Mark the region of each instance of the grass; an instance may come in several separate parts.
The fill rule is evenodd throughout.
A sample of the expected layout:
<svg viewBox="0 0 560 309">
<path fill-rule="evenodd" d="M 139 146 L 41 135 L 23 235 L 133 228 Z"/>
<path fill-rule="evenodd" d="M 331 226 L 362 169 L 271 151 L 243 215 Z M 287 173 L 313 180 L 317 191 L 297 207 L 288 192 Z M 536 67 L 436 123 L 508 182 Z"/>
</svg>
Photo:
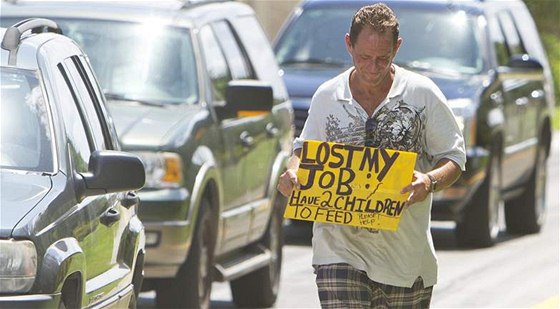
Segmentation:
<svg viewBox="0 0 560 309">
<path fill-rule="evenodd" d="M 557 105 L 555 108 L 553 118 L 553 127 L 556 131 L 560 130 L 560 106 Z"/>
</svg>

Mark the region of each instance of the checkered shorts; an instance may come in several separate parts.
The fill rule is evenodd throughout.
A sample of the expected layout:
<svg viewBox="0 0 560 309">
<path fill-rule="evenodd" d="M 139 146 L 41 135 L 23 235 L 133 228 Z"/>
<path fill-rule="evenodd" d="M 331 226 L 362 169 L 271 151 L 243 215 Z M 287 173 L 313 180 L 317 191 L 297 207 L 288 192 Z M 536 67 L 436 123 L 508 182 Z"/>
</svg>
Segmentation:
<svg viewBox="0 0 560 309">
<path fill-rule="evenodd" d="M 411 288 L 399 287 L 377 283 L 368 278 L 365 272 L 358 270 L 347 264 L 316 265 L 316 281 L 320 302 L 322 308 L 387 308 L 405 308 L 418 309 L 429 308 L 432 294 L 432 287 L 424 288 L 423 281 L 421 277 L 416 280 Z"/>
</svg>

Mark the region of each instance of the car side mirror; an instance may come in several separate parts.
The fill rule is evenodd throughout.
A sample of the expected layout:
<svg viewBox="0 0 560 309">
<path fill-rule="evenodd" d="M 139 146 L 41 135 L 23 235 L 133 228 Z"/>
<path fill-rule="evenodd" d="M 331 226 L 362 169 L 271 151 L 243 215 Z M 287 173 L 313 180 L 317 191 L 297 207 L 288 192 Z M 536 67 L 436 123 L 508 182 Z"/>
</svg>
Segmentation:
<svg viewBox="0 0 560 309">
<path fill-rule="evenodd" d="M 258 80 L 235 80 L 229 82 L 226 88 L 226 102 L 225 106 L 217 108 L 217 111 L 220 119 L 235 118 L 253 116 L 269 113 L 272 111 L 273 103 L 273 91 L 271 86 Z"/>
<path fill-rule="evenodd" d="M 124 191 L 137 190 L 143 188 L 145 181 L 145 172 L 143 163 L 139 157 L 129 153 L 117 151 L 96 151 L 91 154 L 87 173 L 80 173 L 83 182 L 81 186 L 81 197 Z"/>
<path fill-rule="evenodd" d="M 522 54 L 524 55 L 516 55 L 512 56 L 508 63 L 508 67 L 522 69 L 528 69 L 543 70 L 543 65 L 538 60 L 533 57 L 532 57 L 527 54 Z"/>
</svg>

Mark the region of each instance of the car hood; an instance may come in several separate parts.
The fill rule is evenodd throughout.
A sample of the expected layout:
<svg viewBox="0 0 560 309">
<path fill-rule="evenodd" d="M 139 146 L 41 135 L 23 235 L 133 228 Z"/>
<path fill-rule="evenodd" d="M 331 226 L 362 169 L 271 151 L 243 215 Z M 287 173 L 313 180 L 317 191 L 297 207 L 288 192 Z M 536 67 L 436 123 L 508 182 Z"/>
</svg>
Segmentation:
<svg viewBox="0 0 560 309">
<path fill-rule="evenodd" d="M 29 174 L 15 173 L 4 170 L 0 170 L 0 186 L 1 190 L 0 195 L 0 238 L 7 238 L 11 236 L 12 231 L 21 219 L 41 201 L 52 188 L 52 184 L 51 177 L 37 174 Z"/>
<path fill-rule="evenodd" d="M 108 106 L 116 128 L 118 136 L 122 145 L 126 148 L 137 146 L 161 146 L 170 142 L 180 131 L 178 128 L 183 124 L 188 123 L 200 107 L 190 105 L 179 105 L 157 106 L 142 105 L 113 101 L 109 101 Z"/>
<path fill-rule="evenodd" d="M 468 75 L 457 77 L 449 77 L 440 75 L 436 75 L 424 74 L 430 78 L 440 89 L 448 100 L 460 98 L 473 98 L 483 89 L 483 85 L 484 77 L 476 75 Z"/>
<path fill-rule="evenodd" d="M 316 90 L 321 84 L 348 69 L 347 67 L 327 68 L 320 68 L 312 67 L 308 68 L 292 67 L 283 67 L 284 75 L 283 77 L 291 98 L 311 98 Z"/>
</svg>

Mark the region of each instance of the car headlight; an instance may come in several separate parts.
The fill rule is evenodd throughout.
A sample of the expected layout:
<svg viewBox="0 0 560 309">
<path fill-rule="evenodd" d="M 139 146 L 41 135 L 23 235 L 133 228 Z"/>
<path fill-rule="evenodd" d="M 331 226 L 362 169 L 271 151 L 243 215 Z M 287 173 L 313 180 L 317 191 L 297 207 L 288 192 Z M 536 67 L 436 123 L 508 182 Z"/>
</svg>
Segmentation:
<svg viewBox="0 0 560 309">
<path fill-rule="evenodd" d="M 453 111 L 458 125 L 462 131 L 465 142 L 466 147 L 474 146 L 476 143 L 476 132 L 477 126 L 476 111 L 476 107 L 474 103 L 471 99 L 457 99 L 449 100 L 448 103 Z"/>
<path fill-rule="evenodd" d="M 3 293 L 24 293 L 30 290 L 34 283 L 37 270 L 37 254 L 35 246 L 31 241 L 26 240 L 22 241 L 10 239 L 11 240 L 0 240 L 0 291 Z"/>
<path fill-rule="evenodd" d="M 180 187 L 183 177 L 181 157 L 178 154 L 169 152 L 135 152 L 143 161 L 146 173 L 145 188 L 175 188 Z"/>
</svg>

